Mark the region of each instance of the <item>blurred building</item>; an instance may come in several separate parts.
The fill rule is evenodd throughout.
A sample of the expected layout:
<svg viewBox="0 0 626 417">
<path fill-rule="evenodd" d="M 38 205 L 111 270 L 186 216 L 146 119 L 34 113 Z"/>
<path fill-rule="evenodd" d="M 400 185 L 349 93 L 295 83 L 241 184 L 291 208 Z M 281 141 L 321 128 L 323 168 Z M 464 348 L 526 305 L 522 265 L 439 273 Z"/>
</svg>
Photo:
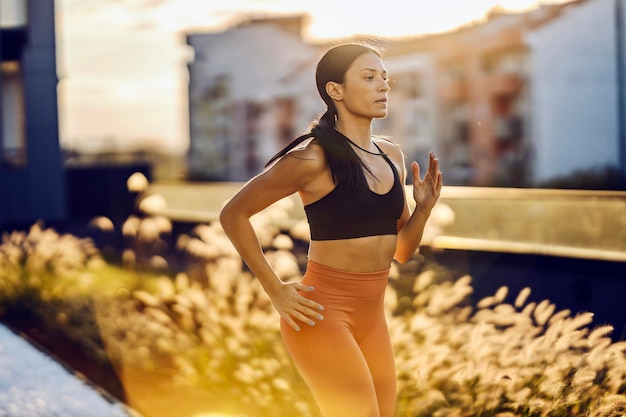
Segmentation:
<svg viewBox="0 0 626 417">
<path fill-rule="evenodd" d="M 540 183 L 579 171 L 596 172 L 608 167 L 620 167 L 626 175 L 624 124 L 626 120 L 623 107 L 624 99 L 624 77 L 626 69 L 624 65 L 624 0 L 586 0 L 564 9 L 559 17 L 531 30 L 526 38 L 528 49 L 532 51 L 528 66 L 532 79 L 530 86 L 529 116 L 532 121 L 530 136 L 533 151 L 532 178 L 533 183 Z"/>
<path fill-rule="evenodd" d="M 0 227 L 6 224 L 26 224 L 37 220 L 52 221 L 64 219 L 66 214 L 64 176 L 58 134 L 57 99 L 57 78 L 55 48 L 55 21 L 54 0 L 0 0 L 0 54 L 1 58 L 0 85 Z"/>
<path fill-rule="evenodd" d="M 626 169 L 620 139 L 620 109 L 619 54 L 616 46 L 623 37 L 616 5 L 623 5 L 626 0 L 575 0 L 567 3 L 543 5 L 526 12 L 510 12 L 494 9 L 482 20 L 446 33 L 396 39 L 373 40 L 382 49 L 391 80 L 389 115 L 373 123 L 374 132 L 389 135 L 404 147 L 407 158 L 426 164 L 428 152 L 433 149 L 439 154 L 447 185 L 502 186 L 525 187 L 544 184 L 551 178 L 583 168 L 611 165 Z M 195 52 L 195 60 L 189 64 L 190 138 L 190 171 L 195 179 L 246 180 L 259 171 L 264 161 L 304 129 L 324 108 L 315 89 L 313 72 L 317 59 L 329 45 L 307 43 L 300 38 L 302 17 L 251 20 L 222 33 L 192 34 L 187 37 Z"/>
<path fill-rule="evenodd" d="M 391 42 L 385 55 L 390 67 L 398 60 L 406 61 L 404 72 L 391 71 L 394 79 L 398 80 L 391 103 L 396 101 L 397 90 L 407 90 L 403 79 L 413 70 L 414 79 L 423 79 L 421 91 L 426 100 L 422 108 L 416 111 L 403 109 L 408 114 L 403 123 L 390 114 L 389 124 L 396 127 L 420 123 L 428 135 L 432 135 L 432 143 L 422 140 L 428 147 L 421 146 L 419 154 L 423 155 L 429 149 L 436 150 L 440 156 L 447 185 L 478 185 L 523 186 L 529 184 L 533 150 L 531 125 L 533 116 L 530 87 L 535 76 L 531 63 L 533 52 L 525 39 L 536 28 L 558 18 L 566 5 L 545 5 L 524 13 L 508 13 L 494 9 L 484 20 L 450 32 Z M 425 72 L 424 61 L 429 63 Z"/>
<path fill-rule="evenodd" d="M 57 226 L 84 223 L 99 215 L 107 216 L 119 223 L 133 211 L 134 200 L 126 188 L 126 180 L 134 171 L 140 171 L 149 176 L 149 168 L 144 164 L 125 165 L 107 164 L 65 164 L 59 141 L 57 102 L 57 83 L 55 16 L 54 0 L 0 0 L 0 53 L 1 57 L 0 88 L 0 229 L 23 228 L 39 220 Z"/>
<path fill-rule="evenodd" d="M 439 113 L 436 84 L 436 62 L 433 54 L 419 49 L 399 51 L 395 50 L 393 45 L 383 45 L 385 65 L 390 75 L 390 86 L 388 110 L 388 116 L 383 119 L 375 119 L 373 125 L 374 133 L 390 136 L 395 142 L 400 144 L 408 160 L 417 160 L 421 166 L 426 166 L 428 162 L 428 154 L 432 149 L 438 153 L 440 145 L 438 138 L 438 127 Z"/>
<path fill-rule="evenodd" d="M 266 161 L 279 149 L 308 128 L 308 123 L 316 118 L 323 108 L 314 84 L 314 69 L 320 50 L 304 42 L 301 33 L 304 16 L 251 20 L 222 33 L 196 33 L 187 35 L 187 43 L 192 46 L 195 54 L 193 61 L 189 63 L 189 101 L 190 125 L 189 178 L 201 180 L 223 180 L 244 181 L 261 171 Z"/>
</svg>

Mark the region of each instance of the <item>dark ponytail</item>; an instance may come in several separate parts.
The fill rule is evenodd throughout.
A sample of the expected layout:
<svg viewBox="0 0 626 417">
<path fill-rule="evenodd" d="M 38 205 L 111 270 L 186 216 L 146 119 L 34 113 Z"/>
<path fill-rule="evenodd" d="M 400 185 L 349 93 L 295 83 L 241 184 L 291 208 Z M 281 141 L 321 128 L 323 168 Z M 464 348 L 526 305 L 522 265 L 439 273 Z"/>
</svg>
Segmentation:
<svg viewBox="0 0 626 417">
<path fill-rule="evenodd" d="M 380 56 L 380 53 L 371 47 L 358 44 L 346 44 L 333 47 L 327 51 L 318 64 L 316 71 L 316 82 L 319 93 L 322 99 L 327 105 L 327 110 L 313 126 L 310 132 L 298 137 L 275 155 L 267 162 L 266 167 L 308 139 L 313 138 L 322 148 L 334 182 L 344 190 L 353 191 L 368 189 L 368 185 L 362 169 L 372 173 L 356 153 L 346 137 L 335 129 L 337 113 L 334 103 L 326 91 L 326 83 L 331 82 L 343 83 L 346 71 L 357 58 L 366 53 L 374 53 Z"/>
</svg>

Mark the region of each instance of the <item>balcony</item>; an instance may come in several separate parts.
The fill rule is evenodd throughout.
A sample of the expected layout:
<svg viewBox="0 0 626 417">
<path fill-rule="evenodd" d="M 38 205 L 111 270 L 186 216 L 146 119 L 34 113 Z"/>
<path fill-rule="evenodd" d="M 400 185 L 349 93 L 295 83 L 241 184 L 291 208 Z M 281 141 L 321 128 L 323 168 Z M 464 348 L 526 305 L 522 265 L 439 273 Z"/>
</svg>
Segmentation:
<svg viewBox="0 0 626 417">
<path fill-rule="evenodd" d="M 441 100 L 446 101 L 462 101 L 466 99 L 468 91 L 467 86 L 467 80 L 463 77 L 445 77 L 440 84 L 439 92 Z"/>
<path fill-rule="evenodd" d="M 520 140 L 523 136 L 523 126 L 524 122 L 521 116 L 514 115 L 504 116 L 496 117 L 494 121 L 494 136 L 500 143 Z"/>
<path fill-rule="evenodd" d="M 523 89 L 525 84 L 523 77 L 515 73 L 507 73 L 504 72 L 500 73 L 496 73 L 488 75 L 486 85 L 488 85 L 492 95 L 518 95 Z"/>
</svg>

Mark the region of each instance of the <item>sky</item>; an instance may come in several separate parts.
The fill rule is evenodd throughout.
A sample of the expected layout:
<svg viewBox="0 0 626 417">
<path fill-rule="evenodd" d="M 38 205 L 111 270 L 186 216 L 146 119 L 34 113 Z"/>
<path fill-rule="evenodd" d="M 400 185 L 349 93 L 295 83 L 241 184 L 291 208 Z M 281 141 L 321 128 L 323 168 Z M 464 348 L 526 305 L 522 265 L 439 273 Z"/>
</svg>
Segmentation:
<svg viewBox="0 0 626 417">
<path fill-rule="evenodd" d="M 149 147 L 177 153 L 186 151 L 189 141 L 187 107 L 187 65 L 193 54 L 185 44 L 185 32 L 220 32 L 248 16 L 307 13 L 310 20 L 303 36 L 309 40 L 326 40 L 357 35 L 369 35 L 383 37 L 397 37 L 443 32 L 482 18 L 492 8 L 497 6 L 516 11 L 526 10 L 540 4 L 538 0 L 380 0 L 376 1 L 328 0 L 56 0 L 57 50 L 57 65 L 59 76 L 59 126 L 62 146 L 88 151 L 123 150 L 135 147 Z M 565 0 L 541 0 L 543 4 L 561 2 Z"/>
</svg>

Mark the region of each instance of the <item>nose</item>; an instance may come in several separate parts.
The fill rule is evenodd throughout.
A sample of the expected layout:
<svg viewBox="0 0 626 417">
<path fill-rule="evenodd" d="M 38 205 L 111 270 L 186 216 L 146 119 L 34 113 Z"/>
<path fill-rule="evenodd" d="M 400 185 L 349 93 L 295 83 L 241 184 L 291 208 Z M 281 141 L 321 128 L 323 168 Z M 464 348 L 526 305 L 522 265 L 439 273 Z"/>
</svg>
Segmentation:
<svg viewBox="0 0 626 417">
<path fill-rule="evenodd" d="M 382 83 L 380 87 L 380 91 L 382 92 L 386 92 L 390 90 L 390 86 L 388 80 L 381 78 Z"/>
</svg>

